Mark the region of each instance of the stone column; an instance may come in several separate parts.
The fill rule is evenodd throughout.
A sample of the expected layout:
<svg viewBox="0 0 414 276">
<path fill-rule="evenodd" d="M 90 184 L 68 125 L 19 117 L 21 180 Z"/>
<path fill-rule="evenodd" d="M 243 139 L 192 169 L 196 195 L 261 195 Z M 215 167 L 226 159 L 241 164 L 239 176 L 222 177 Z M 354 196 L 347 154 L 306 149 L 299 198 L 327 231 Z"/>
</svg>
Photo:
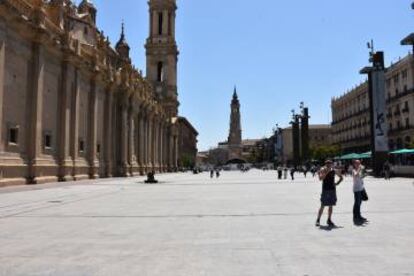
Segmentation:
<svg viewBox="0 0 414 276">
<path fill-rule="evenodd" d="M 78 68 L 74 68 L 74 85 L 72 88 L 71 103 L 70 126 L 70 144 L 69 148 L 70 154 L 72 161 L 72 169 L 71 173 L 74 180 L 76 180 L 76 161 L 78 157 L 78 146 L 79 140 L 78 142 L 79 131 L 78 127 L 79 121 L 79 103 L 80 83 L 80 79 L 79 72 Z"/>
<path fill-rule="evenodd" d="M 88 110 L 89 116 L 88 133 L 87 138 L 88 136 L 88 145 L 89 145 L 87 154 L 87 158 L 89 165 L 89 176 L 91 179 L 95 179 L 99 177 L 98 172 L 98 166 L 99 162 L 96 157 L 96 144 L 97 122 L 97 99 L 96 84 L 96 80 L 92 79 L 90 83 L 90 87 L 91 89 L 89 97 L 89 103 Z"/>
<path fill-rule="evenodd" d="M 172 126 L 170 126 L 169 133 L 169 137 L 168 141 L 169 145 L 168 151 L 169 149 L 169 155 L 168 153 L 169 159 L 169 167 L 170 171 L 173 171 L 174 169 L 174 161 L 173 163 L 174 157 L 174 153 L 173 155 L 174 149 L 174 139 L 172 131 Z"/>
<path fill-rule="evenodd" d="M 173 164 L 175 168 L 176 171 L 178 168 L 178 139 L 177 135 L 174 135 L 174 149 L 173 156 L 174 154 Z"/>
<path fill-rule="evenodd" d="M 147 143 L 148 165 L 149 171 L 150 171 L 154 170 L 154 166 L 153 151 L 153 121 L 152 114 L 149 114 L 148 121 L 148 128 Z"/>
<path fill-rule="evenodd" d="M 105 177 L 112 177 L 113 153 L 113 122 L 112 118 L 113 114 L 113 92 L 109 86 L 106 91 L 105 102 L 104 127 L 105 125 L 104 131 L 103 152 L 104 156 L 105 170 L 104 168 L 105 173 Z"/>
<path fill-rule="evenodd" d="M 165 163 L 164 156 L 165 158 L 164 149 L 165 151 L 164 142 L 165 138 L 164 140 L 165 133 L 164 128 L 165 130 L 165 124 L 163 119 L 161 126 L 160 131 L 161 129 L 160 138 L 160 163 L 161 169 L 164 173 L 165 171 Z"/>
<path fill-rule="evenodd" d="M 139 159 L 140 157 L 141 170 L 141 174 L 144 175 L 146 171 L 146 167 L 145 150 L 145 142 L 146 128 L 145 130 L 146 125 L 145 110 L 141 111 L 140 122 L 140 154 Z"/>
<path fill-rule="evenodd" d="M 153 157 L 155 170 L 159 170 L 159 162 L 158 157 L 159 143 L 158 145 L 159 137 L 159 123 L 158 118 L 154 118 L 154 125 L 153 134 L 154 132 L 153 141 Z"/>
<path fill-rule="evenodd" d="M 148 117 L 146 113 L 145 116 L 143 119 L 143 141 L 142 146 L 143 160 L 143 164 L 145 168 L 145 172 L 148 172 L 148 162 L 149 164 L 148 157 Z"/>
<path fill-rule="evenodd" d="M 135 130 L 135 121 L 134 119 L 136 112 L 133 107 L 131 102 L 128 109 L 128 144 L 127 148 L 128 154 L 127 152 L 128 160 L 129 172 L 128 172 L 130 176 L 133 176 L 135 170 L 137 166 L 136 160 L 135 147 L 135 134 L 134 136 Z"/>
<path fill-rule="evenodd" d="M 5 151 L 4 150 L 4 146 L 6 142 L 7 137 L 3 137 L 3 117 L 2 119 L 3 111 L 3 99 L 5 84 L 5 65 L 6 43 L 6 32 L 5 32 L 3 24 L 1 24 L 0 27 L 0 153 Z"/>
<path fill-rule="evenodd" d="M 153 15 L 152 18 L 152 29 L 151 36 L 152 38 L 152 34 L 154 34 L 158 35 L 158 27 L 157 29 L 158 23 L 158 15 L 157 11 L 154 10 L 152 14 Z"/>
<path fill-rule="evenodd" d="M 36 176 L 37 177 L 38 158 L 40 155 L 42 140 L 42 94 L 44 87 L 44 50 L 42 45 L 35 41 L 32 46 L 32 55 L 33 55 L 30 73 L 31 81 L 27 99 L 27 111 L 26 115 L 27 129 L 27 153 L 28 171 L 27 180 L 29 184 L 37 184 Z"/>
<path fill-rule="evenodd" d="M 68 75 L 69 65 L 67 60 L 63 60 L 61 68 L 61 75 L 60 92 L 58 95 L 58 107 L 59 105 L 58 114 L 59 118 L 58 119 L 57 148 L 58 164 L 59 165 L 58 172 L 58 181 L 68 181 L 72 179 L 71 173 L 72 161 L 69 156 L 70 128 L 70 104 L 69 102 L 72 91 L 68 87 Z"/>
<path fill-rule="evenodd" d="M 165 124 L 164 129 L 164 162 L 165 170 L 169 171 L 168 160 L 168 124 Z"/>
<path fill-rule="evenodd" d="M 158 155 L 158 129 L 159 127 L 158 123 L 158 118 L 154 118 L 154 129 L 153 144 L 152 151 L 154 163 L 155 170 L 159 170 Z"/>
<path fill-rule="evenodd" d="M 162 172 L 164 171 L 163 156 L 163 144 L 162 146 L 163 140 L 163 121 L 161 118 L 159 126 L 159 139 L 158 146 L 159 144 L 158 154 L 159 158 L 158 156 L 159 162 L 160 172 Z"/>
<path fill-rule="evenodd" d="M 175 10 L 172 14 L 172 28 L 171 26 L 172 30 L 172 37 L 175 38 L 175 32 L 176 26 L 175 28 L 176 21 L 176 17 Z"/>
<path fill-rule="evenodd" d="M 128 100 L 126 95 L 122 95 L 121 103 L 120 108 L 121 115 L 120 128 L 121 131 L 120 136 L 120 168 L 118 168 L 120 176 L 122 176 L 126 177 L 128 173 L 128 134 L 129 134 L 128 127 Z"/>
<path fill-rule="evenodd" d="M 136 127 L 137 125 L 136 132 L 136 146 L 137 148 L 136 153 L 140 176 L 141 175 L 143 174 L 142 165 L 142 149 L 141 145 L 142 139 L 142 113 L 140 113 L 137 115 L 136 122 L 137 120 Z"/>
<path fill-rule="evenodd" d="M 163 18 L 164 16 L 163 25 L 163 34 L 168 34 L 169 17 L 169 15 L 168 17 L 169 13 L 168 10 L 164 10 L 166 11 L 163 11 Z"/>
</svg>

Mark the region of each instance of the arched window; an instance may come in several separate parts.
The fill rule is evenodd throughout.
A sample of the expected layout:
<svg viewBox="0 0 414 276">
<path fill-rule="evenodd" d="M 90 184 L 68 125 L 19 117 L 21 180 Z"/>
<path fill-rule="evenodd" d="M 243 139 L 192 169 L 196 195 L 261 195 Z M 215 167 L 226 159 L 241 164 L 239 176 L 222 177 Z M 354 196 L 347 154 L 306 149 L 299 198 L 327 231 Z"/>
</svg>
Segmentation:
<svg viewBox="0 0 414 276">
<path fill-rule="evenodd" d="M 164 79 L 164 73 L 163 70 L 164 72 L 163 68 L 164 70 L 163 66 L 163 62 L 158 62 L 157 67 L 157 80 L 158 82 L 162 82 Z"/>
<path fill-rule="evenodd" d="M 164 13 L 160 12 L 158 14 L 158 31 L 159 35 L 162 35 L 163 31 L 163 14 Z"/>
</svg>

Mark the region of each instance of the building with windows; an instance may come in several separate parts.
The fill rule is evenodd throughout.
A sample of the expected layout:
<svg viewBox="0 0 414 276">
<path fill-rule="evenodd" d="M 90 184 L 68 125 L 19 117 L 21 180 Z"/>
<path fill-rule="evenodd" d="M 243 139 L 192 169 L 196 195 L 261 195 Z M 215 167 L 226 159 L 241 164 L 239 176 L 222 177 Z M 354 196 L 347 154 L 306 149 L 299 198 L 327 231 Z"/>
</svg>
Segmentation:
<svg viewBox="0 0 414 276">
<path fill-rule="evenodd" d="M 389 129 L 388 136 L 390 149 L 393 150 L 409 147 L 414 141 L 414 56 L 410 54 L 392 65 L 386 69 L 386 91 L 387 113 L 386 118 Z M 368 83 L 364 82 L 342 96 L 333 99 L 331 104 L 333 123 L 332 121 L 333 139 L 334 143 L 340 145 L 344 153 L 357 152 L 366 152 L 370 150 L 370 142 L 371 138 L 370 121 L 369 102 Z"/>
<path fill-rule="evenodd" d="M 90 0 L 82 0 L 78 6 L 69 0 L 5 0 L 0 3 L 0 185 L 76 180 L 88 178 L 119 176 L 131 176 L 151 171 L 160 172 L 177 169 L 179 130 L 175 119 L 178 115 L 177 74 L 176 70 L 178 50 L 175 41 L 175 0 L 149 0 L 151 31 L 146 45 L 147 53 L 147 74 L 146 78 L 132 64 L 129 54 L 130 50 L 123 27 L 115 49 L 96 25 L 97 10 Z"/>
<path fill-rule="evenodd" d="M 184 117 L 178 117 L 177 120 L 178 131 L 180 135 L 178 137 L 178 168 L 194 168 L 196 165 L 198 149 L 197 148 L 197 140 L 198 132 L 188 120 Z"/>
<path fill-rule="evenodd" d="M 322 146 L 327 146 L 332 145 L 332 130 L 330 125 L 324 124 L 310 124 L 309 127 L 309 147 L 311 150 Z M 281 155 L 277 157 L 279 163 L 286 164 L 293 164 L 293 130 L 291 126 L 287 128 L 281 129 L 281 133 L 279 136 L 281 139 Z"/>
</svg>

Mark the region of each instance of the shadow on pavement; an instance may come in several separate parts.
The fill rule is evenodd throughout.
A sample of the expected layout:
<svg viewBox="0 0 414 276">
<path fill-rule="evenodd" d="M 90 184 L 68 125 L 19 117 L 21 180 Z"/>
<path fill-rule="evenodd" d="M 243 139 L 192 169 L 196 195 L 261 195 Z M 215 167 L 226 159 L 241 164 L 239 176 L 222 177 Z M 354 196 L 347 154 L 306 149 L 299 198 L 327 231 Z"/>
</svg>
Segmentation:
<svg viewBox="0 0 414 276">
<path fill-rule="evenodd" d="M 345 227 L 339 226 L 331 226 L 326 225 L 322 226 L 319 226 L 319 230 L 328 231 L 336 230 L 338 229 L 342 229 Z"/>
</svg>

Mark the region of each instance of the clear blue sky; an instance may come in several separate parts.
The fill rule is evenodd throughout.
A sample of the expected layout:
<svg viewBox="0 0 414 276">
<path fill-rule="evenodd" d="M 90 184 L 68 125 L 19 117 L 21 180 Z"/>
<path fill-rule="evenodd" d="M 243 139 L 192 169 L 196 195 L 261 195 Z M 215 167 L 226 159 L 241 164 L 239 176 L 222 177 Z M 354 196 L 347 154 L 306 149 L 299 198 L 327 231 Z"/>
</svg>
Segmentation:
<svg viewBox="0 0 414 276">
<path fill-rule="evenodd" d="M 189 118 L 199 132 L 199 149 L 204 150 L 227 138 L 229 123 L 229 107 L 234 85 L 237 85 L 241 103 L 243 138 L 259 138 L 269 135 L 276 122 L 286 127 L 290 119 L 290 110 L 298 107 L 300 101 L 304 101 L 310 108 L 311 123 L 330 123 L 330 98 L 339 95 L 365 79 L 357 73 L 367 62 L 368 53 L 366 42 L 374 38 L 377 50 L 384 50 L 388 64 L 407 54 L 410 48 L 399 46 L 400 40 L 414 30 L 414 12 L 410 8 L 411 0 L 308 0 L 286 1 L 264 0 L 178 0 L 177 25 L 177 40 L 181 53 L 179 59 L 179 95 L 181 103 L 180 114 Z M 147 0 L 94 0 L 98 8 L 98 24 L 115 44 L 119 37 L 121 19 L 125 20 L 127 38 L 132 49 L 132 57 L 134 64 L 145 72 L 145 51 L 143 46 L 148 35 L 148 13 Z"/>
</svg>

